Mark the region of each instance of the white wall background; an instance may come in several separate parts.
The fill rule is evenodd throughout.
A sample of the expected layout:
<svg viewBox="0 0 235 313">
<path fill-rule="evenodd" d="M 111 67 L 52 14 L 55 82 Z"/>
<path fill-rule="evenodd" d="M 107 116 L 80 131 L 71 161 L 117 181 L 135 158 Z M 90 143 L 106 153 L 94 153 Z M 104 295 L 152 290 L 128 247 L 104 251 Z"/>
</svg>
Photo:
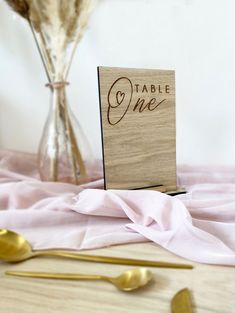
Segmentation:
<svg viewBox="0 0 235 313">
<path fill-rule="evenodd" d="M 96 156 L 101 156 L 97 78 L 96 69 L 97 65 L 128 67 L 169 69 L 176 69 L 177 101 L 177 163 L 202 164 L 235 164 L 235 0 L 98 0 L 98 4 L 91 18 L 88 30 L 77 52 L 69 79 L 71 83 L 69 90 L 70 102 L 92 144 Z M 46 78 L 30 32 L 25 22 L 10 11 L 3 0 L 0 0 L 0 147 L 36 152 L 49 106 L 49 92 L 44 86 Z"/>
</svg>

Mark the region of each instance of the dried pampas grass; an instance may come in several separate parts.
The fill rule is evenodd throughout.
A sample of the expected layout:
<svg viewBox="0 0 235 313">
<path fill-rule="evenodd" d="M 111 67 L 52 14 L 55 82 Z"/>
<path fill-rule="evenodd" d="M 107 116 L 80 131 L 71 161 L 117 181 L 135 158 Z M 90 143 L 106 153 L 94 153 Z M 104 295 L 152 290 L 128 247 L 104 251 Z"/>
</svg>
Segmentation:
<svg viewBox="0 0 235 313">
<path fill-rule="evenodd" d="M 65 79 L 67 78 L 72 61 L 77 45 L 83 36 L 86 29 L 91 11 L 94 6 L 95 0 L 15 0 L 5 0 L 12 9 L 28 21 L 31 27 L 47 72 L 50 77 L 50 81 Z M 74 42 L 74 46 L 69 57 L 67 55 L 67 48 L 72 45 L 70 44 Z"/>
<path fill-rule="evenodd" d="M 17 13 L 24 18 L 28 19 L 29 17 L 29 6 L 27 1 L 25 0 L 6 0 L 6 1 L 11 8 Z"/>
</svg>

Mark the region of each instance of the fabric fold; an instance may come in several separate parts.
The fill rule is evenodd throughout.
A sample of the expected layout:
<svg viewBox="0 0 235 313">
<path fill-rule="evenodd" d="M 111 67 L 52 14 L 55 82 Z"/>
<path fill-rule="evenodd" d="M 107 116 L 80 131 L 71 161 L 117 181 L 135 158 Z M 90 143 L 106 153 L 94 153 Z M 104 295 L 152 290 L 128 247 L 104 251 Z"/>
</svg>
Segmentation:
<svg viewBox="0 0 235 313">
<path fill-rule="evenodd" d="M 189 193 L 173 197 L 154 191 L 103 190 L 103 184 L 101 166 L 97 171 L 96 175 L 99 179 L 82 186 L 77 186 L 63 183 L 41 182 L 38 177 L 36 159 L 35 155 L 9 151 L 0 151 L 0 228 L 5 228 L 13 230 L 21 234 L 30 242 L 34 249 L 44 249 L 55 248 L 80 250 L 85 249 L 93 249 L 112 245 L 139 242 L 151 241 L 182 257 L 199 262 L 214 264 L 235 265 L 235 173 L 235 168 L 223 168 L 180 166 L 178 173 L 178 180 L 187 189 Z"/>
</svg>

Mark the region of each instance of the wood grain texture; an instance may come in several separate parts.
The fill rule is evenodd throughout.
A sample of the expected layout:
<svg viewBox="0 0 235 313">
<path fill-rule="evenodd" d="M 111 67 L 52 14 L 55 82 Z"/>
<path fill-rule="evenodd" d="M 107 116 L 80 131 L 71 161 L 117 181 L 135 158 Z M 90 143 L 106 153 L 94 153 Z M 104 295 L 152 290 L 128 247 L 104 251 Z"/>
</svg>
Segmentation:
<svg viewBox="0 0 235 313">
<path fill-rule="evenodd" d="M 175 76 L 174 71 L 162 70 L 149 70 L 101 67 L 99 69 L 101 116 L 103 139 L 103 150 L 105 177 L 106 189 L 129 189 L 142 188 L 160 185 L 164 185 L 167 190 L 176 190 L 176 167 L 175 126 Z"/>
<path fill-rule="evenodd" d="M 101 264 L 96 264 L 85 262 L 47 258 L 41 258 L 14 265 L 0 263 L 0 312 L 5 313 L 63 313 L 67 312 L 72 313 L 108 313 L 112 312 L 119 313 L 170 313 L 170 301 L 175 293 L 183 288 L 188 287 L 192 293 L 194 313 L 235 313 L 235 299 L 234 295 L 235 285 L 235 268 L 195 264 L 195 270 L 160 269 L 153 268 L 154 281 L 144 289 L 131 293 L 125 293 L 118 291 L 113 285 L 103 282 L 67 281 L 41 280 L 4 276 L 5 270 L 16 270 L 74 272 L 114 275 L 114 276 L 130 268 L 126 266 Z M 187 263 L 188 262 L 151 243 L 124 245 L 91 251 L 84 252 L 84 253 L 148 259 L 149 260 L 156 260 Z"/>
</svg>

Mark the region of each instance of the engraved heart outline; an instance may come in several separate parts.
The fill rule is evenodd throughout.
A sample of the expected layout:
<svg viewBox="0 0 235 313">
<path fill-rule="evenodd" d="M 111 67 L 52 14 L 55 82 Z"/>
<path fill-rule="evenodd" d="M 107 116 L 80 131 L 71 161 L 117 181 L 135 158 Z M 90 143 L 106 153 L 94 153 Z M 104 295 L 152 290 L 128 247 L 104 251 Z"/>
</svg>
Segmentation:
<svg viewBox="0 0 235 313">
<path fill-rule="evenodd" d="M 125 93 L 120 91 L 119 90 L 116 94 L 116 100 L 119 106 L 120 105 L 121 105 L 124 100 L 125 96 Z"/>
</svg>

